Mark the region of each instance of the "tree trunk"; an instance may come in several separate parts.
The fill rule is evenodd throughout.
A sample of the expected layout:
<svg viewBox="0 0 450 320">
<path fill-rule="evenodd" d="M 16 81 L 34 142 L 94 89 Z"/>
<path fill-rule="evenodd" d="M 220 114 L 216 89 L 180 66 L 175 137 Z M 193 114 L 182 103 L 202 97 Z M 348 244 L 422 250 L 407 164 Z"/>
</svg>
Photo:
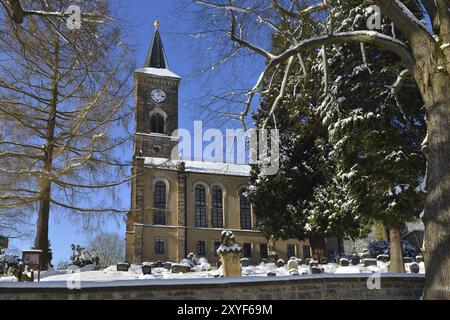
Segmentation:
<svg viewBox="0 0 450 320">
<path fill-rule="evenodd" d="M 390 223 L 389 226 L 390 250 L 390 259 L 389 272 L 398 273 L 404 273 L 405 271 L 403 259 L 403 252 L 401 242 L 400 228 L 398 223 Z"/>
<path fill-rule="evenodd" d="M 319 260 L 324 257 L 327 257 L 327 251 L 325 239 L 324 237 L 317 236 L 315 237 L 310 237 L 309 240 L 311 247 L 312 252 L 312 256 L 314 260 Z"/>
<path fill-rule="evenodd" d="M 424 222 L 425 226 L 425 240 L 426 290 L 425 299 L 450 299 L 450 99 L 449 95 L 450 85 L 450 80 L 447 74 L 442 71 L 432 75 L 432 102 L 429 106 L 427 113 L 428 121 L 428 144 L 429 150 L 427 168 L 427 189 L 428 193 L 425 206 Z"/>
<path fill-rule="evenodd" d="M 59 43 L 57 38 L 55 45 L 54 66 L 52 84 L 52 97 L 50 107 L 50 112 L 47 125 L 46 142 L 44 149 L 44 155 L 43 159 L 44 165 L 43 171 L 47 174 L 42 174 L 40 180 L 40 196 L 35 245 L 36 249 L 43 251 L 41 262 L 41 270 L 47 270 L 50 263 L 51 263 L 49 255 L 49 236 L 48 238 L 51 195 L 52 180 L 49 175 L 45 175 L 51 173 L 53 168 L 53 159 L 55 144 L 55 135 L 57 108 L 59 76 L 60 77 L 58 64 L 59 60 Z"/>
<path fill-rule="evenodd" d="M 39 208 L 37 224 L 37 228 L 35 244 L 35 248 L 43 251 L 41 259 L 41 263 L 40 270 L 47 270 L 50 263 L 48 250 L 49 240 L 48 236 L 49 224 L 50 201 L 51 191 L 51 183 L 48 178 L 42 178 L 40 184 L 40 194 L 41 198 L 39 202 Z"/>
<path fill-rule="evenodd" d="M 450 299 L 450 175 L 450 78 L 444 67 L 445 63 L 443 57 L 436 56 L 424 58 L 418 65 L 423 67 L 416 74 L 416 78 L 427 108 L 427 118 L 428 136 L 426 149 L 427 157 L 427 196 L 424 214 L 425 234 L 424 249 L 426 273 L 425 290 L 425 299 Z"/>
</svg>

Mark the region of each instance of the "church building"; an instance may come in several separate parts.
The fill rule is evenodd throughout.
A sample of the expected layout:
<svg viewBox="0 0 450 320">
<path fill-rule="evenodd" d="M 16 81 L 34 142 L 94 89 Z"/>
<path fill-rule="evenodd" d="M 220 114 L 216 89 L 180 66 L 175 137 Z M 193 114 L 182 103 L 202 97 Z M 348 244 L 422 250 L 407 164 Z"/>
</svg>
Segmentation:
<svg viewBox="0 0 450 320">
<path fill-rule="evenodd" d="M 257 263 L 268 255 L 267 240 L 258 229 L 255 214 L 245 194 L 249 179 L 250 167 L 246 165 L 206 162 L 174 159 L 172 150 L 177 150 L 178 139 L 171 135 L 178 127 L 178 94 L 181 78 L 170 70 L 156 21 L 153 39 L 144 68 L 135 71 L 134 91 L 137 107 L 132 176 L 131 209 L 127 217 L 126 242 L 126 260 L 136 264 L 148 261 L 166 261 L 179 262 L 192 252 L 199 257 L 206 257 L 212 264 L 218 260 L 216 251 L 220 244 L 221 232 L 226 229 L 234 232 L 237 241 L 243 248 L 243 257 L 248 257 L 252 263 Z M 292 239 L 288 241 L 276 241 L 276 248 L 279 258 L 287 259 L 292 256 L 309 257 L 311 253 L 309 243 Z"/>
</svg>

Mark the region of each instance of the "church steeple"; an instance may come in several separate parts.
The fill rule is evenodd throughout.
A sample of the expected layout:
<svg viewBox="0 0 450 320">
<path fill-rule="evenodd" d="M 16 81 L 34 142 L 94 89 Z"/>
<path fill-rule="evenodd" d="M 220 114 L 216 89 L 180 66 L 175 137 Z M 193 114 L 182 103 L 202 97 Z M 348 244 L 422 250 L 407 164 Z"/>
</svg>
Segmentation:
<svg viewBox="0 0 450 320">
<path fill-rule="evenodd" d="M 154 22 L 155 30 L 151 46 L 150 47 L 144 67 L 147 68 L 168 69 L 168 64 L 160 34 L 158 29 L 159 25 L 158 19 Z"/>
</svg>

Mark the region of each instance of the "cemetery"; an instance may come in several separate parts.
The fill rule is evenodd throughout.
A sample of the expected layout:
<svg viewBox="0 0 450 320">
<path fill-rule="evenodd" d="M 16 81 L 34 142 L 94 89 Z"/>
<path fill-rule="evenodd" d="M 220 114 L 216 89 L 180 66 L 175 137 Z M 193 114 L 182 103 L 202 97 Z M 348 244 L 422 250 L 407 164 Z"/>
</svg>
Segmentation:
<svg viewBox="0 0 450 320">
<path fill-rule="evenodd" d="M 425 271 L 423 257 L 418 256 L 414 259 L 405 256 L 406 274 L 393 274 L 388 272 L 389 256 L 381 254 L 374 258 L 369 256 L 367 251 L 345 257 L 336 257 L 334 261 L 323 258 L 319 261 L 292 257 L 287 261 L 279 259 L 275 262 L 262 261 L 259 265 L 251 265 L 248 258 L 241 258 L 242 252 L 241 246 L 235 242 L 233 231 L 223 231 L 220 246 L 217 252 L 220 257 L 220 262 L 212 266 L 206 258 L 197 258 L 193 252 L 180 262 L 160 261 L 147 262 L 140 264 L 132 264 L 125 262 L 105 268 L 100 268 L 96 255 L 78 246 L 73 246 L 72 264 L 66 270 L 51 270 L 40 272 L 40 278 L 35 277 L 33 269 L 35 262 L 19 260 L 16 256 L 0 256 L 0 297 L 11 290 L 21 297 L 34 292 L 33 298 L 39 299 L 39 294 L 48 294 L 45 290 L 63 290 L 64 294 L 60 297 L 61 291 L 55 294 L 55 299 L 61 298 L 65 295 L 82 295 L 87 291 L 104 289 L 112 295 L 111 287 L 124 294 L 147 288 L 153 293 L 155 287 L 164 286 L 168 291 L 171 287 L 188 289 L 185 285 L 192 285 L 194 293 L 199 285 L 205 291 L 205 286 L 212 290 L 217 286 L 245 284 L 245 289 L 252 286 L 273 287 L 278 281 L 290 287 L 299 285 L 304 289 L 316 287 L 305 286 L 301 283 L 309 283 L 335 287 L 336 298 L 339 298 L 337 282 L 345 282 L 344 289 L 357 283 L 369 298 L 380 299 L 386 296 L 386 287 L 392 295 L 392 287 L 401 288 L 403 285 L 391 284 L 396 281 L 413 287 L 405 298 L 405 291 L 396 298 L 409 299 L 416 299 L 420 297 L 418 293 L 422 290 Z M 305 298 L 318 299 L 323 298 L 322 294 L 331 294 L 328 289 L 318 290 L 307 290 Z M 38 259 L 29 254 L 39 254 L 39 251 L 26 251 L 23 256 L 28 260 Z M 278 292 L 280 298 L 287 299 L 293 298 L 292 292 Z M 140 298 L 154 298 L 154 294 L 140 292 Z M 346 299 L 353 298 L 346 293 L 341 297 Z M 258 298 L 258 290 L 253 296 L 248 298 Z M 160 292 L 165 300 L 168 293 Z M 188 290 L 184 298 L 189 299 Z M 34 288 L 40 291 L 27 291 Z M 386 297 L 392 300 L 392 296 Z"/>
</svg>

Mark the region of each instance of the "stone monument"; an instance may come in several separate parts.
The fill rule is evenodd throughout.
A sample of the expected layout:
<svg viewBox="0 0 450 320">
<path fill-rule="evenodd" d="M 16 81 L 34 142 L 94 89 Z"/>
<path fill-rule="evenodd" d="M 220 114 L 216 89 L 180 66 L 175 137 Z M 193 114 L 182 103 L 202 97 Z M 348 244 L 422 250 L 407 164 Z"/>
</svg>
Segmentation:
<svg viewBox="0 0 450 320">
<path fill-rule="evenodd" d="M 277 253 L 276 255 L 275 237 L 276 236 L 272 235 L 269 240 L 268 247 L 268 262 L 271 263 L 277 263 L 278 257 Z"/>
<path fill-rule="evenodd" d="M 221 240 L 221 244 L 217 250 L 217 253 L 220 257 L 224 275 L 224 277 L 241 277 L 241 269 L 240 260 L 242 252 L 242 247 L 236 243 L 234 234 L 230 231 L 222 231 Z"/>
</svg>

